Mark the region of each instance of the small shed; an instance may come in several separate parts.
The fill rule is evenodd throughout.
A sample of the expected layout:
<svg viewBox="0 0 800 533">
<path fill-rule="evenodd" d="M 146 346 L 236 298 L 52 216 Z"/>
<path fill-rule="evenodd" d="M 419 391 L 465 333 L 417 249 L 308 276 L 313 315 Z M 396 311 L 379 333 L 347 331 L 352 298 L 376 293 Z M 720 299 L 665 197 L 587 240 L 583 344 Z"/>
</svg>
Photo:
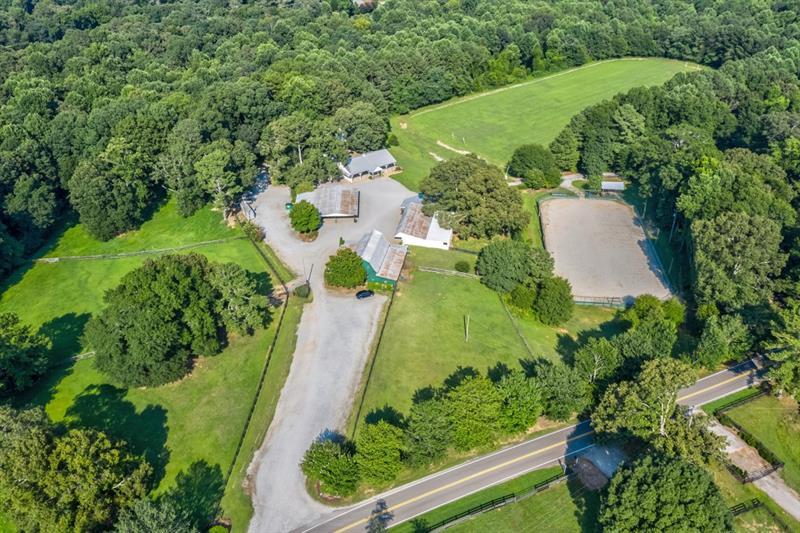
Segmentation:
<svg viewBox="0 0 800 533">
<path fill-rule="evenodd" d="M 409 245 L 448 250 L 452 240 L 452 229 L 445 229 L 439 225 L 436 215 L 432 216 L 424 215 L 422 203 L 418 195 L 403 201 L 401 208 L 401 219 L 396 230 L 395 238 L 400 240 L 404 245 Z"/>
<path fill-rule="evenodd" d="M 624 180 L 614 173 L 610 172 L 604 172 L 602 175 L 601 188 L 601 192 L 620 192 L 625 190 L 625 184 Z"/>
<path fill-rule="evenodd" d="M 319 211 L 322 218 L 330 218 L 334 219 L 343 218 L 358 218 L 360 209 L 360 193 L 358 190 L 346 188 L 339 185 L 330 184 L 332 185 L 324 185 L 311 192 L 298 194 L 296 198 L 296 202 L 307 201 L 316 207 Z"/>
<path fill-rule="evenodd" d="M 361 258 L 368 275 L 368 281 L 386 284 L 394 286 L 399 278 L 407 252 L 407 247 L 402 245 L 394 245 L 389 243 L 380 231 L 372 230 L 361 238 L 354 249 Z"/>
<path fill-rule="evenodd" d="M 396 168 L 396 160 L 387 149 L 380 149 L 380 150 L 368 152 L 357 156 L 351 157 L 346 165 L 340 165 L 340 169 L 344 178 L 349 181 L 361 177 L 370 177 L 383 176 L 387 172 Z"/>
</svg>

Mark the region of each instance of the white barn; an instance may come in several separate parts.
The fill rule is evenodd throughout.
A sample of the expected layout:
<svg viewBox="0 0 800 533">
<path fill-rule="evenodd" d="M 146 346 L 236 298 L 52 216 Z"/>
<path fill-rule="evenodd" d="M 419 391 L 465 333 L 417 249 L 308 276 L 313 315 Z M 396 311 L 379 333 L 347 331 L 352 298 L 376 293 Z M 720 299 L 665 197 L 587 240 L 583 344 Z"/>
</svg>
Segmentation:
<svg viewBox="0 0 800 533">
<path fill-rule="evenodd" d="M 423 213 L 421 200 L 416 196 L 404 201 L 401 208 L 402 216 L 395 233 L 395 238 L 399 240 L 405 245 L 409 245 L 447 250 L 451 246 L 453 230 L 442 228 L 439 224 L 436 216 L 428 216 Z"/>
</svg>

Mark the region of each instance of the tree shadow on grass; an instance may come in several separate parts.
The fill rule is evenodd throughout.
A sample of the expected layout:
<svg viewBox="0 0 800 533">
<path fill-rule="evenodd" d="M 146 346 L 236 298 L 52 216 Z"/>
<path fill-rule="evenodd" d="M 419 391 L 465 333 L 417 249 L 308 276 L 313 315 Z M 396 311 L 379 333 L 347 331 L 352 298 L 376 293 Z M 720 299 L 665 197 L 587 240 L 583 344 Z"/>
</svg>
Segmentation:
<svg viewBox="0 0 800 533">
<path fill-rule="evenodd" d="M 602 491 L 594 491 L 587 489 L 578 478 L 573 478 L 567 481 L 567 487 L 573 502 L 576 508 L 575 513 L 576 522 L 580 524 L 582 533 L 592 533 L 599 532 L 600 528 L 598 522 L 601 494 Z"/>
<path fill-rule="evenodd" d="M 375 424 L 381 421 L 385 421 L 392 425 L 402 428 L 405 426 L 405 422 L 403 414 L 393 407 L 387 404 L 386 403 L 383 407 L 374 409 L 367 414 L 364 419 L 366 424 Z"/>
<path fill-rule="evenodd" d="M 80 354 L 81 350 L 81 340 L 86 324 L 92 316 L 88 313 L 68 313 L 52 319 L 42 325 L 39 330 L 39 334 L 43 335 L 49 339 L 52 344 L 51 355 L 51 364 L 61 363 L 66 359 Z"/>
<path fill-rule="evenodd" d="M 169 458 L 169 452 L 166 447 L 167 435 L 167 412 L 162 406 L 149 405 L 137 414 L 134 404 L 124 398 L 128 391 L 107 384 L 89 386 L 77 397 L 67 411 L 65 420 L 69 427 L 86 427 L 105 432 L 111 438 L 125 441 L 132 452 L 145 458 L 153 469 L 154 484 L 158 483 L 163 477 Z"/>
<path fill-rule="evenodd" d="M 188 469 L 179 473 L 176 478 L 175 486 L 164 494 L 163 499 L 189 518 L 193 525 L 204 532 L 215 519 L 219 511 L 219 504 L 224 494 L 224 482 L 222 470 L 218 465 L 210 465 L 204 461 L 196 461 L 190 465 Z"/>
<path fill-rule="evenodd" d="M 44 406 L 50 402 L 55 394 L 57 388 L 64 378 L 71 374 L 76 361 L 73 357 L 81 353 L 80 338 L 91 315 L 87 313 L 78 314 L 74 313 L 67 314 L 54 318 L 44 324 L 39 328 L 38 333 L 48 338 L 51 343 L 51 348 L 48 354 L 49 365 L 44 375 L 40 377 L 30 389 L 16 396 L 11 402 L 17 407 Z"/>
<path fill-rule="evenodd" d="M 610 338 L 622 332 L 626 329 L 626 322 L 615 316 L 614 318 L 601 324 L 596 328 L 579 332 L 577 336 L 573 338 L 570 334 L 559 333 L 557 337 L 556 351 L 562 358 L 564 362 L 570 365 L 574 363 L 574 357 L 577 350 L 588 342 L 592 338 Z"/>
</svg>

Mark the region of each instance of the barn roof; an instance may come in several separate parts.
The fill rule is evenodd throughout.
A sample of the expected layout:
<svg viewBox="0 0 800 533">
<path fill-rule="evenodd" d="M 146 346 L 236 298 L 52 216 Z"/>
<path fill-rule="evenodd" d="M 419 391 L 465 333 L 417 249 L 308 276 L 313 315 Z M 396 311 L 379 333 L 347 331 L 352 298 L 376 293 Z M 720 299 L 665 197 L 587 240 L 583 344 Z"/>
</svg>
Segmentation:
<svg viewBox="0 0 800 533">
<path fill-rule="evenodd" d="M 404 210 L 396 231 L 396 235 L 402 233 L 423 239 L 427 237 L 432 221 L 432 217 L 423 214 L 422 203 L 416 202 L 406 206 Z"/>
<path fill-rule="evenodd" d="M 352 158 L 345 167 L 349 175 L 358 175 L 367 172 L 374 172 L 383 167 L 396 164 L 396 160 L 387 149 L 381 149 L 376 151 L 368 152 Z"/>
<path fill-rule="evenodd" d="M 359 241 L 356 246 L 356 252 L 362 259 L 368 263 L 379 277 L 394 280 L 398 280 L 407 251 L 405 246 L 389 244 L 380 231 L 372 230 L 371 232 L 364 235 Z"/>
<path fill-rule="evenodd" d="M 297 195 L 296 200 L 298 202 L 305 200 L 311 203 L 319 210 L 322 217 L 345 217 L 349 216 L 356 217 L 359 215 L 359 191 L 351 189 L 346 189 L 339 185 L 324 185 L 311 192 L 303 193 Z"/>
</svg>

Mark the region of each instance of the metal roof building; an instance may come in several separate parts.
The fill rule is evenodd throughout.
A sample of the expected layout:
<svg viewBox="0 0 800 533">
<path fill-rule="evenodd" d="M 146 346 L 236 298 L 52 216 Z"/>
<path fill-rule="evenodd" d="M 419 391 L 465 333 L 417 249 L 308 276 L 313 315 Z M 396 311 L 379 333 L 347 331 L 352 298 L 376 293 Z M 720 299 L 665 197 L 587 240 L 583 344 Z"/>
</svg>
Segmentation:
<svg viewBox="0 0 800 533">
<path fill-rule="evenodd" d="M 323 185 L 311 192 L 298 194 L 295 202 L 306 201 L 314 205 L 319 211 L 322 218 L 356 218 L 359 216 L 360 204 L 360 194 L 358 190 L 345 188 L 340 185 L 329 184 Z"/>
<path fill-rule="evenodd" d="M 351 158 L 347 165 L 341 166 L 342 173 L 345 178 L 351 180 L 358 177 L 382 175 L 386 171 L 396 167 L 396 160 L 387 149 L 382 149 L 376 151 L 368 152 L 358 156 Z"/>
<path fill-rule="evenodd" d="M 380 231 L 373 230 L 361 238 L 355 248 L 356 253 L 361 257 L 368 274 L 368 281 L 383 283 L 394 285 L 399 277 L 407 254 L 407 246 L 393 245 L 388 242 Z"/>
<path fill-rule="evenodd" d="M 404 244 L 432 248 L 449 249 L 452 239 L 452 229 L 445 229 L 440 226 L 436 216 L 429 216 L 424 214 L 421 201 L 417 195 L 404 201 L 401 206 L 402 216 L 395 233 L 395 238 L 400 240 Z"/>
</svg>

